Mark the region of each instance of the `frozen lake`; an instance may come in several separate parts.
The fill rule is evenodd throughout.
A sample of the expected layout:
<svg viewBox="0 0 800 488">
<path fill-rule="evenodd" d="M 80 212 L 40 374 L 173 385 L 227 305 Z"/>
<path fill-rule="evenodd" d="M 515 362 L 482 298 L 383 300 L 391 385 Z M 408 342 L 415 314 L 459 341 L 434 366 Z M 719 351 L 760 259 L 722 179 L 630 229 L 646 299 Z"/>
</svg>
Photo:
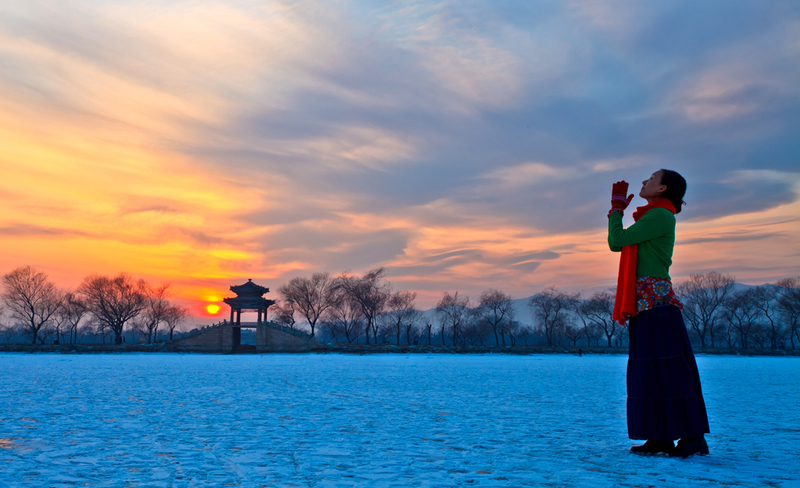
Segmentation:
<svg viewBox="0 0 800 488">
<path fill-rule="evenodd" d="M 625 356 L 388 355 L 189 355 L 165 354 L 68 355 L 0 354 L 0 487 L 187 487 L 492 486 L 687 486 L 800 487 L 800 358 L 697 357 L 711 424 L 710 456 L 681 459 L 629 455 L 625 416 Z"/>
</svg>

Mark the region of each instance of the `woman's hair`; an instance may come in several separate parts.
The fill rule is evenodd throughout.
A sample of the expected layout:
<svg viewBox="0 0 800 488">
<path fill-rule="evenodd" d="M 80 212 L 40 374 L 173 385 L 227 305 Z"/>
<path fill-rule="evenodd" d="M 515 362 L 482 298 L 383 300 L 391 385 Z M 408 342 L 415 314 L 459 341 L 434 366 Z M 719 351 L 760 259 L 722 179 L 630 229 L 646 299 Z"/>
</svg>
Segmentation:
<svg viewBox="0 0 800 488">
<path fill-rule="evenodd" d="M 671 201 L 675 208 L 677 213 L 680 213 L 682 207 L 685 203 L 683 200 L 687 186 L 686 180 L 678 173 L 674 171 L 665 169 L 661 169 L 661 184 L 666 186 L 667 188 L 661 196 Z"/>
</svg>

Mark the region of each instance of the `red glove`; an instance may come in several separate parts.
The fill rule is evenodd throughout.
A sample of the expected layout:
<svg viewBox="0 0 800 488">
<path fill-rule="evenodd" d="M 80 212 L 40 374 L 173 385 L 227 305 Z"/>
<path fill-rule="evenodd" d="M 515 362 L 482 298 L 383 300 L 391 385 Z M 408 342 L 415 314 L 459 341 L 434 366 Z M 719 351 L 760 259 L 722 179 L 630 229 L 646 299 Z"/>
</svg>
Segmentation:
<svg viewBox="0 0 800 488">
<path fill-rule="evenodd" d="M 629 205 L 634 196 L 632 193 L 626 197 L 629 184 L 623 180 L 613 184 L 612 188 L 611 209 L 609 215 L 614 212 L 622 213 Z"/>
</svg>

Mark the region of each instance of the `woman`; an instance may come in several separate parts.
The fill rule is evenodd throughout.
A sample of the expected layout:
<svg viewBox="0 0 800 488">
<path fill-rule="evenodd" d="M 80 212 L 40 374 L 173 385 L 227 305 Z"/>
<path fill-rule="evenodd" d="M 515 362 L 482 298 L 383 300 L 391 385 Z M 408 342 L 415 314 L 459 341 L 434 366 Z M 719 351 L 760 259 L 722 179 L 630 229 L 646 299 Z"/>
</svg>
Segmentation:
<svg viewBox="0 0 800 488">
<path fill-rule="evenodd" d="M 628 432 L 631 439 L 646 440 L 645 444 L 632 447 L 630 452 L 645 455 L 663 453 L 669 456 L 686 457 L 696 454 L 709 454 L 704 434 L 710 432 L 697 367 L 681 313 L 682 306 L 674 295 L 669 274 L 675 238 L 675 215 L 681 211 L 686 185 L 684 178 L 676 172 L 662 169 L 643 182 L 639 195 L 649 203 L 633 212 L 635 223 L 627 229 L 623 229 L 622 218 L 634 195 L 626 196 L 629 184 L 623 181 L 614 184 L 612 190 L 612 207 L 608 215 L 609 221 L 608 244 L 613 252 L 622 252 L 614 318 L 622 324 L 629 322 L 629 358 L 627 370 L 627 406 Z M 677 446 L 672 443 L 679 438 Z"/>
</svg>

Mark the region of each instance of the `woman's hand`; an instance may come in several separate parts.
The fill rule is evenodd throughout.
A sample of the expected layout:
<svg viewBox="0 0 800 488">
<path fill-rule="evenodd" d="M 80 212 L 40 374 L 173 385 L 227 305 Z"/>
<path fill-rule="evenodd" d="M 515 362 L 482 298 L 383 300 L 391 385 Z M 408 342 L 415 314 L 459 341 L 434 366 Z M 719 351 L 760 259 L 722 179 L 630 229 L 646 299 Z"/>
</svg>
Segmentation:
<svg viewBox="0 0 800 488">
<path fill-rule="evenodd" d="M 608 214 L 616 212 L 623 213 L 624 211 L 629 205 L 634 196 L 632 193 L 626 197 L 629 185 L 625 180 L 619 181 L 613 184 L 612 188 L 611 209 Z"/>
</svg>

